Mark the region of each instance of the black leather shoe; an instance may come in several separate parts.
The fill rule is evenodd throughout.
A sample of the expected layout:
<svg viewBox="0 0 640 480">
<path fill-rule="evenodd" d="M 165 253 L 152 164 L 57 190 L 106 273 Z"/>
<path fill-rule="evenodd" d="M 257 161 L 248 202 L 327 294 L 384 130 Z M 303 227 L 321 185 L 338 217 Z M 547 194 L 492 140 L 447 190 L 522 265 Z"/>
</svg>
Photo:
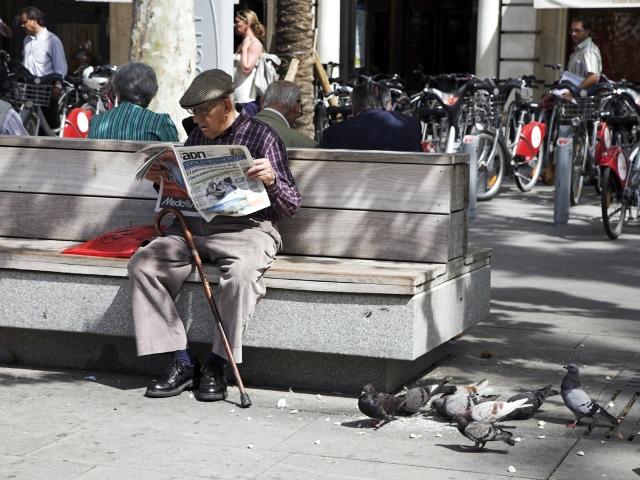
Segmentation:
<svg viewBox="0 0 640 480">
<path fill-rule="evenodd" d="M 193 365 L 188 365 L 178 360 L 173 360 L 169 366 L 165 375 L 160 381 L 153 380 L 145 392 L 145 396 L 153 398 L 165 398 L 179 395 L 185 390 L 197 387 L 198 376 L 200 364 L 195 358 Z"/>
<path fill-rule="evenodd" d="M 198 390 L 196 392 L 196 398 L 201 401 L 215 401 L 227 399 L 227 384 L 224 372 L 224 368 L 220 366 L 206 363 L 203 366 Z"/>
</svg>

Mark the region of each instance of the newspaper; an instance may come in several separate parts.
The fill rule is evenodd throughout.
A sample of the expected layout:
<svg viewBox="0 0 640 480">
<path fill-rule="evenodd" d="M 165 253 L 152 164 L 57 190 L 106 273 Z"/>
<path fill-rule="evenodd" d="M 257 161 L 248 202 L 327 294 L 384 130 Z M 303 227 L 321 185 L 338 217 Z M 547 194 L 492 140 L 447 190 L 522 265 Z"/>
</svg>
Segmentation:
<svg viewBox="0 0 640 480">
<path fill-rule="evenodd" d="M 567 71 L 564 71 L 559 81 L 569 83 L 577 87 L 579 87 L 585 78 Z M 576 100 L 572 96 L 571 92 L 565 88 L 559 89 L 553 89 L 550 93 L 556 96 L 570 101 L 575 104 Z"/>
<path fill-rule="evenodd" d="M 184 147 L 167 143 L 146 147 L 138 152 L 146 155 L 146 160 L 135 173 L 135 178 L 139 181 L 145 178 L 160 184 L 156 206 L 156 211 L 171 207 L 179 209 L 186 216 L 200 216 L 209 222 L 217 215 L 238 216 L 246 215 L 268 207 L 270 203 L 266 190 L 262 182 L 247 177 L 244 172 L 253 165 L 253 158 L 245 146 L 233 145 L 204 145 Z"/>
</svg>

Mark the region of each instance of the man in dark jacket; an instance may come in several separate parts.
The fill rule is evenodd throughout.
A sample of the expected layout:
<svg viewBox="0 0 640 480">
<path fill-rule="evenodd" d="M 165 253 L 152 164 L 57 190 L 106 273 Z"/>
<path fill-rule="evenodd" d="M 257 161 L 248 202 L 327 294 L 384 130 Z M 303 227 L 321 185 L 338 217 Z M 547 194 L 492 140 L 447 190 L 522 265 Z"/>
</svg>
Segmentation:
<svg viewBox="0 0 640 480">
<path fill-rule="evenodd" d="M 354 116 L 331 126 L 324 130 L 322 137 L 321 148 L 336 149 L 406 151 L 422 152 L 421 143 L 421 128 L 419 123 L 416 119 L 388 110 L 391 102 L 389 89 L 384 86 L 374 83 L 360 84 L 352 90 L 351 97 L 352 110 Z"/>
</svg>

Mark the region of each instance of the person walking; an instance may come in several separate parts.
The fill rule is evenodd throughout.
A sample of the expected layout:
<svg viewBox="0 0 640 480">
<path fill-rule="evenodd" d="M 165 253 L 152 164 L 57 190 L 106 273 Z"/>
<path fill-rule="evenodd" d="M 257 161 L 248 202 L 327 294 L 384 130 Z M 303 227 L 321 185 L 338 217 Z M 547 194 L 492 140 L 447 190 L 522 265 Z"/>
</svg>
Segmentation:
<svg viewBox="0 0 640 480">
<path fill-rule="evenodd" d="M 62 81 L 67 73 L 68 67 L 62 43 L 58 37 L 47 29 L 43 12 L 35 7 L 26 7 L 19 11 L 20 24 L 27 34 L 24 39 L 23 48 L 23 66 L 35 77 L 43 79 L 47 83 L 52 83 L 51 96 L 49 106 L 42 108 L 48 123 L 51 128 L 59 126 L 60 120 L 58 113 L 57 102 L 61 95 L 63 86 Z"/>
<path fill-rule="evenodd" d="M 264 27 L 253 10 L 244 9 L 237 12 L 235 19 L 235 31 L 242 39 L 234 54 L 234 76 L 233 80 L 235 87 L 234 100 L 249 116 L 253 116 L 259 111 L 259 105 L 252 91 L 252 87 L 255 80 L 258 60 L 264 51 L 263 44 L 266 32 Z"/>
</svg>

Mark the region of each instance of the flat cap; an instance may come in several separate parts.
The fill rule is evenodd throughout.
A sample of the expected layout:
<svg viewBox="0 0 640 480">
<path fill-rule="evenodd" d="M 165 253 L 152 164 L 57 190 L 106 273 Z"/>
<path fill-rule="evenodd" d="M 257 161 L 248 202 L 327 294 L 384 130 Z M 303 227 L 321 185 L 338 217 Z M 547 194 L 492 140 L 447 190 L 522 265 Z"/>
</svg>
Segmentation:
<svg viewBox="0 0 640 480">
<path fill-rule="evenodd" d="M 181 98 L 179 102 L 182 108 L 189 108 L 230 94 L 234 92 L 234 85 L 231 76 L 222 70 L 218 69 L 210 69 L 202 72 L 194 78 L 191 84 Z"/>
</svg>

